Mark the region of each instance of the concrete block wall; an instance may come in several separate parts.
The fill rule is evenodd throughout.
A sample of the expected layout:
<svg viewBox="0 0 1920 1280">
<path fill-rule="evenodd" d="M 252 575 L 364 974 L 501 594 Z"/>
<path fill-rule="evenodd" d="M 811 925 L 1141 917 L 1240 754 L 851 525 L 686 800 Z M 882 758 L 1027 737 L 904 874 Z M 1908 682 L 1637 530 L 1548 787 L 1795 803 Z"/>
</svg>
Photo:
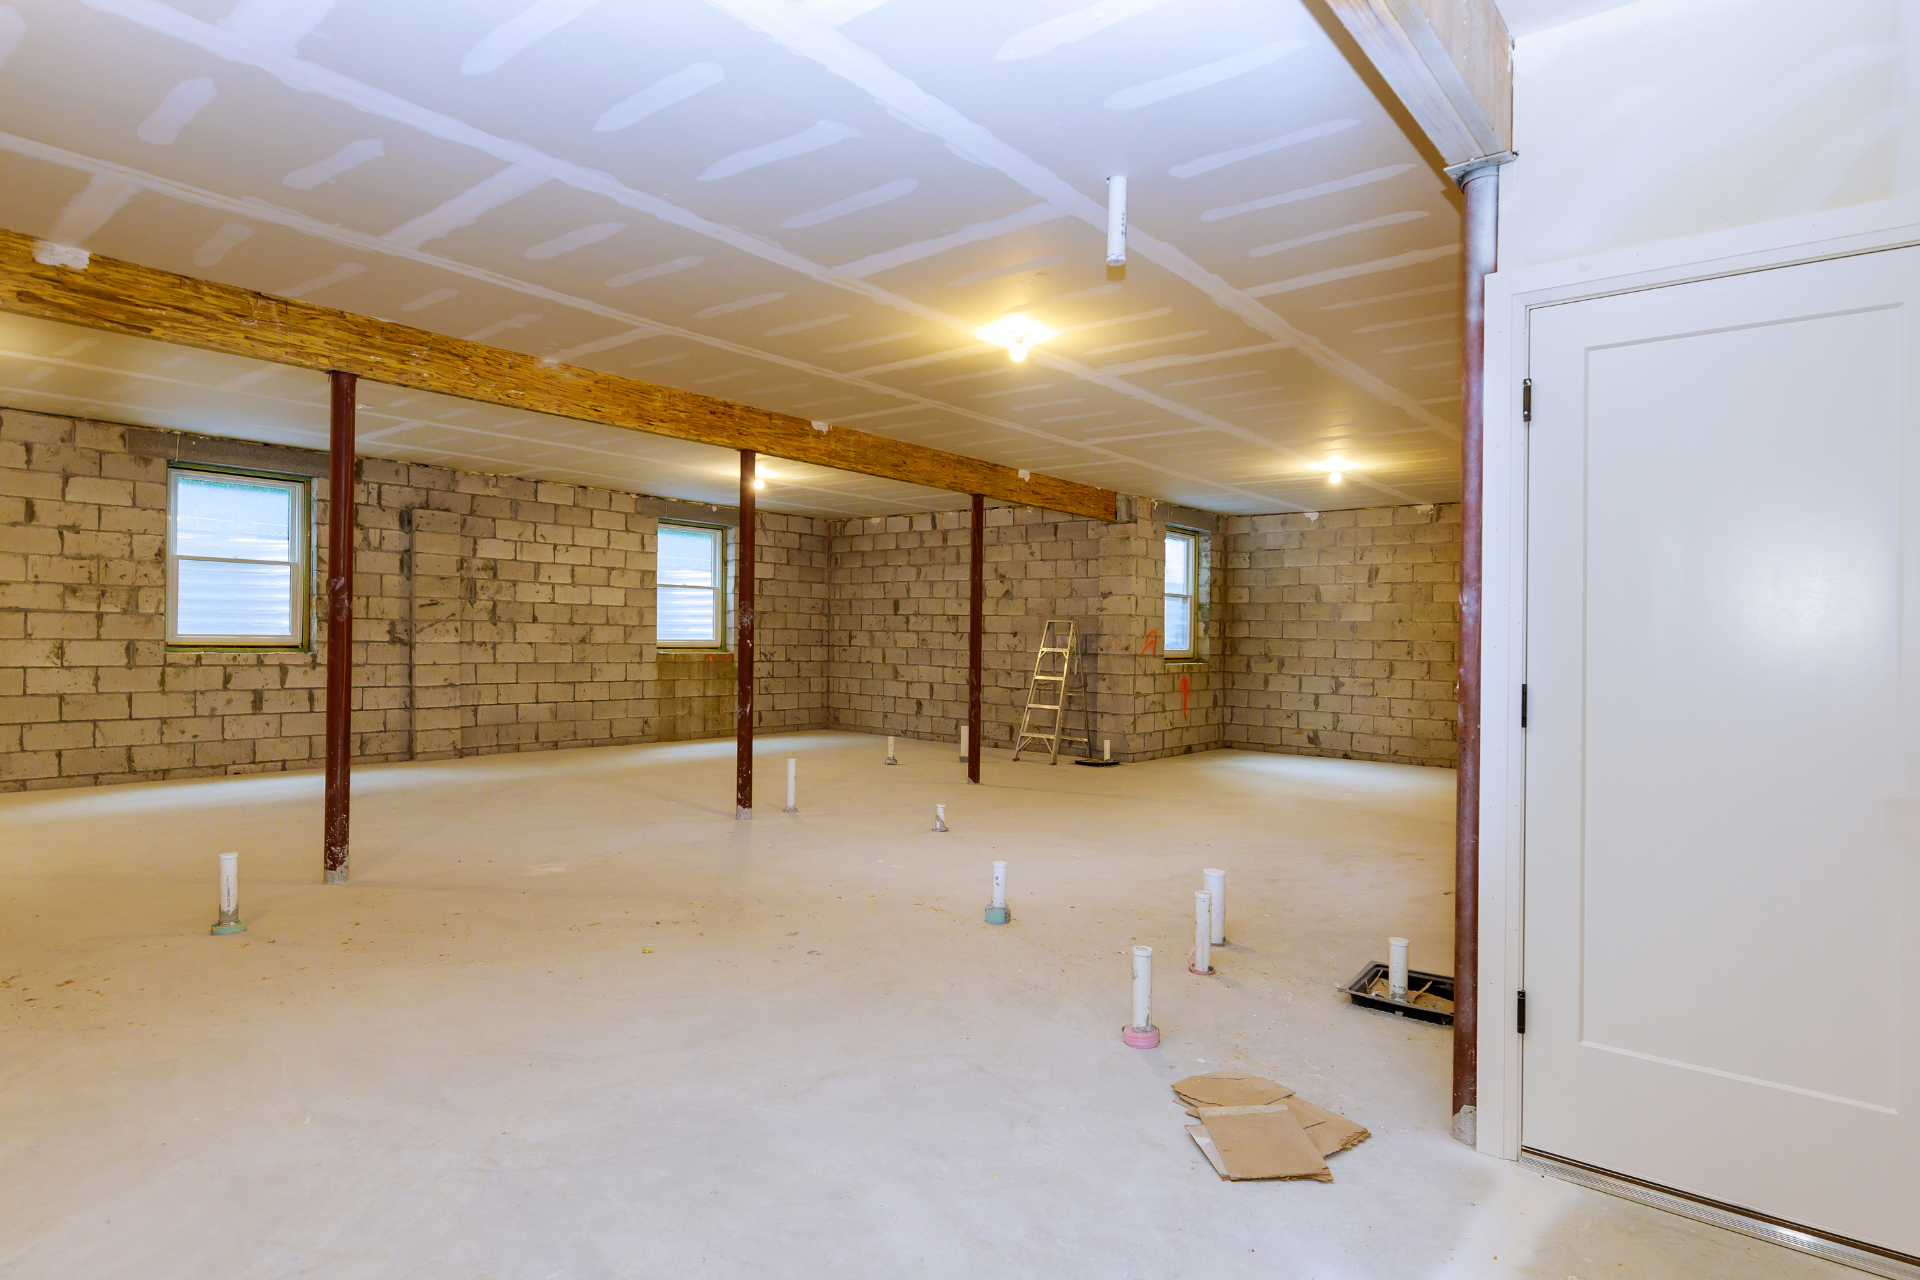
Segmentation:
<svg viewBox="0 0 1920 1280">
<path fill-rule="evenodd" d="M 772 730 L 828 727 L 827 688 L 831 638 L 829 569 L 830 521 L 805 517 L 761 513 L 756 523 L 756 725 Z"/>
<path fill-rule="evenodd" d="M 1116 759 L 1141 760 L 1220 745 L 1223 724 L 1217 660 L 1221 579 L 1210 566 L 1199 659 L 1193 664 L 1169 664 L 1155 647 L 1163 616 L 1165 510 L 1145 499 L 1123 499 L 1122 520 L 1109 524 L 1027 507 L 988 506 L 984 546 L 983 732 L 989 746 L 1011 747 L 1020 722 L 1042 628 L 1048 618 L 1071 619 L 1085 643 L 1085 688 L 1091 693 L 1094 741 L 1111 740 Z M 832 647 L 827 688 L 832 727 L 956 742 L 967 711 L 966 663 L 970 518 L 965 511 L 836 521 L 831 536 Z M 1068 732 L 1084 733 L 1085 714 L 1076 708 Z"/>
<path fill-rule="evenodd" d="M 1127 497 L 1114 524 L 1008 505 L 987 508 L 984 693 L 988 745 L 1012 745 L 1044 620 L 1070 618 L 1080 627 L 1095 746 L 1111 740 L 1116 758 L 1134 761 L 1222 746 L 1445 766 L 1453 761 L 1460 512 L 1456 506 L 1384 508 L 1306 515 L 1222 517 Z M 731 734 L 735 668 L 731 653 L 661 652 L 653 646 L 655 537 L 662 516 L 734 525 L 735 511 L 623 493 L 361 459 L 357 488 L 354 752 L 365 762 Z M 324 477 L 327 459 L 310 451 L 0 410 L 0 790 L 317 767 L 324 751 L 325 635 L 303 652 L 171 650 L 164 642 L 166 465 L 173 458 Z M 834 727 L 954 741 L 966 712 L 968 515 L 952 512 L 830 522 L 768 513 L 758 519 L 758 728 Z M 1170 523 L 1206 533 L 1198 652 L 1191 663 L 1159 656 L 1165 531 Z M 316 485 L 317 557 L 324 572 L 325 485 Z"/>
<path fill-rule="evenodd" d="M 1455 761 L 1461 524 L 1457 504 L 1281 515 L 1225 518 L 1227 633 L 1225 743 L 1230 746 L 1301 754 L 1450 766 Z"/>
<path fill-rule="evenodd" d="M 364 762 L 731 734 L 735 668 L 731 654 L 658 653 L 653 644 L 655 538 L 661 515 L 733 525 L 732 509 L 361 458 L 357 481 L 354 755 Z M 169 649 L 164 640 L 166 473 L 169 458 L 323 477 L 324 454 L 6 410 L 0 412 L 0 790 L 317 767 L 324 754 L 325 628 L 306 651 L 230 652 Z M 825 727 L 827 522 L 769 514 L 758 521 L 762 680 L 756 691 L 757 723 L 765 729 Z M 324 575 L 327 504 L 316 484 L 317 585 Z"/>
</svg>

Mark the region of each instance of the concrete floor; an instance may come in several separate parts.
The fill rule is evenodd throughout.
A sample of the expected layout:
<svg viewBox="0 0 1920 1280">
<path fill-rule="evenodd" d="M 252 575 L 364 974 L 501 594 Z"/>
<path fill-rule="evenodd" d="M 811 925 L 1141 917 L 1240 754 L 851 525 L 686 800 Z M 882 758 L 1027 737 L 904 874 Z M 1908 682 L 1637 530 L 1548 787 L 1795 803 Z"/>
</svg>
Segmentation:
<svg viewBox="0 0 1920 1280">
<path fill-rule="evenodd" d="M 318 884 L 319 778 L 279 775 L 0 797 L 0 1168 L 0 1275 L 27 1277 L 461 1277 L 1290 1277 L 1837 1277 L 1856 1273 L 1529 1173 L 1447 1138 L 1447 1032 L 1349 1008 L 1334 992 L 1399 931 L 1412 939 L 1415 968 L 1450 969 L 1451 772 L 1225 751 L 1103 770 L 986 759 L 987 786 L 968 789 L 953 747 L 902 740 L 896 769 L 873 737 L 815 732 L 763 741 L 760 816 L 732 820 L 730 741 L 603 749 L 370 768 L 356 774 L 353 883 Z M 1221 1065 L 1263 1072 L 1368 1125 L 1375 1137 L 1332 1161 L 1335 1184 L 1222 1184 L 1192 1146 L 1167 1083 Z M 1229 868 L 1230 939 L 1211 981 L 1184 973 L 1193 892 L 1206 865 Z M 1124 1048 L 1130 946 L 1154 944 L 1159 1051 Z M 215 854 L 240 850 L 245 935 L 213 938 Z M 1011 863 L 1013 925 L 982 923 L 993 858 Z M 780 813 L 785 756 L 800 759 L 801 814 Z M 929 832 L 934 802 L 947 803 L 951 834 Z"/>
</svg>

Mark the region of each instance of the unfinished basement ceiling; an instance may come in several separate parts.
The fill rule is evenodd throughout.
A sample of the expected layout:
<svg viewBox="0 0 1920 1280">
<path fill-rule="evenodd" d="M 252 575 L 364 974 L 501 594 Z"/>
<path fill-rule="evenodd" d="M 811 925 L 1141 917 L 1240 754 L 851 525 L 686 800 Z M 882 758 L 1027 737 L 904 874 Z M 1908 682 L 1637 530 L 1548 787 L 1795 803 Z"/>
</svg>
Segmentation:
<svg viewBox="0 0 1920 1280">
<path fill-rule="evenodd" d="M 323 450 L 329 447 L 329 380 L 320 372 L 0 313 L 0 406 Z M 739 454 L 733 450 L 600 424 L 534 413 L 361 380 L 357 396 L 357 454 L 478 473 L 620 490 L 732 507 L 738 502 Z M 765 510 L 818 517 L 851 517 L 961 508 L 970 501 L 964 495 L 787 460 L 762 458 L 755 473 L 767 483 L 757 502 Z"/>
<path fill-rule="evenodd" d="M 575 0 L 239 0 L 20 0 L 0 8 L 0 225 L 96 252 L 1111 488 L 1232 513 L 1446 501 L 1457 496 L 1459 214 L 1455 194 L 1407 139 L 1300 0 L 974 0 L 650 0 L 644 5 Z M 1014 310 L 1060 333 L 1020 366 L 974 331 Z M 1105 178 L 1129 175 L 1132 235 L 1124 274 L 1104 266 Z M 1323 463 L 1345 458 L 1345 484 L 1329 485 Z"/>
</svg>

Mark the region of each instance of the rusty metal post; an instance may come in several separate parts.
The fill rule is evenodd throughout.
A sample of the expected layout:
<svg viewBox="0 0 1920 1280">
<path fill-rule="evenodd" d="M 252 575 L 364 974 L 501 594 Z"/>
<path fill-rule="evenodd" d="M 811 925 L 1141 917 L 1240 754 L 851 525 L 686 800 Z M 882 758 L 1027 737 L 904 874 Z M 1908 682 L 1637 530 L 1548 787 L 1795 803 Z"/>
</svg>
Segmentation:
<svg viewBox="0 0 1920 1280">
<path fill-rule="evenodd" d="M 740 450 L 739 528 L 737 545 L 736 628 L 737 689 L 736 722 L 736 819 L 751 819 L 753 797 L 753 704 L 754 684 L 755 534 L 756 516 L 755 487 L 756 453 L 752 450 Z"/>
<path fill-rule="evenodd" d="M 1455 935 L 1452 1101 L 1453 1136 L 1472 1145 L 1476 1137 L 1480 762 L 1483 504 L 1485 278 L 1497 265 L 1498 162 L 1491 162 L 1458 175 L 1466 200 L 1464 236 L 1465 264 L 1461 440 L 1462 539 L 1459 596 L 1460 607 L 1457 744 Z"/>
<path fill-rule="evenodd" d="M 984 497 L 976 493 L 971 500 L 970 551 L 970 615 L 968 661 L 969 720 L 967 769 L 969 783 L 979 784 L 983 744 L 982 669 L 984 576 Z"/>
<path fill-rule="evenodd" d="M 354 535 L 357 518 L 354 492 L 355 472 L 355 399 L 358 380 L 354 374 L 336 371 L 330 374 L 330 437 L 327 588 L 326 599 L 327 656 L 325 776 L 323 838 L 324 883 L 336 884 L 348 881 L 352 678 L 352 604 Z"/>
</svg>

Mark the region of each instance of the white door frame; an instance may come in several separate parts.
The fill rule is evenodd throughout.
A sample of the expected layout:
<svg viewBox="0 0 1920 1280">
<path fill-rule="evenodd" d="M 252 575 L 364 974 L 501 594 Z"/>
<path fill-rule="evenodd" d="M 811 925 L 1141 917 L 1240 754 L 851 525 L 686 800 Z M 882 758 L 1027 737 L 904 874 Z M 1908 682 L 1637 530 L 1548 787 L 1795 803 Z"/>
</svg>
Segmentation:
<svg viewBox="0 0 1920 1280">
<path fill-rule="evenodd" d="M 1525 754 L 1518 700 L 1526 659 L 1527 472 L 1526 427 L 1522 419 L 1522 380 L 1527 376 L 1531 310 L 1536 307 L 1920 243 L 1920 197 L 1905 198 L 1668 241 L 1566 261 L 1499 271 L 1486 278 L 1484 491 L 1483 496 L 1482 685 L 1479 946 L 1479 1009 L 1476 1147 L 1483 1153 L 1511 1160 L 1521 1153 L 1521 1036 L 1517 1033 L 1515 993 L 1523 988 L 1523 909 Z"/>
</svg>

